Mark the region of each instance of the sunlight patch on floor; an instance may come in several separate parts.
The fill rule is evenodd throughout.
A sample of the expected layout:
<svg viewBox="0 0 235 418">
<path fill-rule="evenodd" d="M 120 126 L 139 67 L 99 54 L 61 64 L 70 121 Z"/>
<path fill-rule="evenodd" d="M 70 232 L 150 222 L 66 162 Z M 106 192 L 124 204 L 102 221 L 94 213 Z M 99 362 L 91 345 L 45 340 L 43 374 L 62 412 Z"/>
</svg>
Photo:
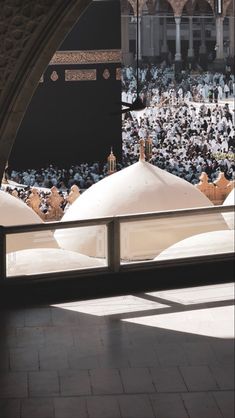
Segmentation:
<svg viewBox="0 0 235 418">
<path fill-rule="evenodd" d="M 87 301 L 67 303 L 66 304 L 52 305 L 54 307 L 58 307 L 60 308 L 87 314 L 99 316 L 103 316 L 119 314 L 150 310 L 155 309 L 159 309 L 168 307 L 168 305 L 153 301 L 146 300 L 141 298 L 130 295 L 126 296 L 123 296 L 91 300 Z"/>
<path fill-rule="evenodd" d="M 128 319 L 123 319 L 125 322 L 154 327 L 169 330 L 212 337 L 219 338 L 234 338 L 234 306 L 224 306 L 226 307 L 209 308 L 162 314 L 158 315 L 145 316 Z"/>
</svg>

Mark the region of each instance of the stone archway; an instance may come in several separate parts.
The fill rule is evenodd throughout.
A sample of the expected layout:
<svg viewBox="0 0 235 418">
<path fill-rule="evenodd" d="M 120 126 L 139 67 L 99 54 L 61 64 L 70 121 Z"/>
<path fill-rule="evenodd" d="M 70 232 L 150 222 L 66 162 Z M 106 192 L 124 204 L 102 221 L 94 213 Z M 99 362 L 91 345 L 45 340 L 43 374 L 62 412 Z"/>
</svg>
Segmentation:
<svg viewBox="0 0 235 418">
<path fill-rule="evenodd" d="M 69 31 L 92 0 L 4 0 L 1 5 L 0 26 L 0 107 L 1 111 L 0 116 L 0 177 L 1 179 L 15 139 L 17 131 L 33 94 L 41 76 L 52 56 Z"/>
</svg>

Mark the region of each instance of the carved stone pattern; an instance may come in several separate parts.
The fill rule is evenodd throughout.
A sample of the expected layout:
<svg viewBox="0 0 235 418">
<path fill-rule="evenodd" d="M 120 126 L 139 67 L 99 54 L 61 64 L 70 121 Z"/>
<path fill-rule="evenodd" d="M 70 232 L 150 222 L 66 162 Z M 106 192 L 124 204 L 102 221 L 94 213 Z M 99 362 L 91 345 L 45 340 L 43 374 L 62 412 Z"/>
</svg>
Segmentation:
<svg viewBox="0 0 235 418">
<path fill-rule="evenodd" d="M 211 6 L 213 13 L 214 11 L 214 0 L 206 0 L 209 4 Z"/>
<path fill-rule="evenodd" d="M 147 0 L 146 3 L 148 10 L 149 13 L 153 15 L 155 14 L 156 1 L 152 0 Z"/>
<path fill-rule="evenodd" d="M 181 16 L 182 14 L 183 9 L 185 4 L 186 4 L 187 0 L 168 0 L 168 1 L 170 4 L 173 10 L 175 16 Z"/>
<path fill-rule="evenodd" d="M 103 72 L 103 78 L 107 80 L 108 79 L 110 78 L 110 71 L 106 68 Z"/>
<path fill-rule="evenodd" d="M 137 1 L 135 0 L 128 0 L 134 12 L 135 17 L 137 14 Z M 146 0 L 139 0 L 139 16 L 142 12 L 142 8 L 143 10 L 144 5 L 146 2 Z"/>
<path fill-rule="evenodd" d="M 195 1 L 190 0 L 186 3 L 185 8 L 186 10 L 188 15 L 191 16 L 193 16 L 193 14 L 196 3 Z"/>
<path fill-rule="evenodd" d="M 97 77 L 96 69 L 75 69 L 73 70 L 65 70 L 65 81 L 94 81 L 98 78 Z"/>
<path fill-rule="evenodd" d="M 122 78 L 122 70 L 119 66 L 117 69 L 116 67 L 116 80 L 121 80 Z"/>
<path fill-rule="evenodd" d="M 48 12 L 53 6 L 54 0 L 38 0 L 37 2 L 33 2 L 30 0 L 17 0 L 13 1 L 5 0 L 1 0 L 0 9 L 0 94 L 7 80 L 15 67 L 25 47 L 33 33 L 39 25 L 42 19 L 45 18 Z"/>
<path fill-rule="evenodd" d="M 110 63 L 114 63 L 121 62 L 121 50 L 89 50 L 85 51 L 57 51 L 52 58 L 49 65 L 62 65 L 83 64 L 89 64 Z"/>
<path fill-rule="evenodd" d="M 232 4 L 232 0 L 223 0 L 223 15 L 226 16 L 228 8 L 229 8 L 230 4 Z"/>
</svg>

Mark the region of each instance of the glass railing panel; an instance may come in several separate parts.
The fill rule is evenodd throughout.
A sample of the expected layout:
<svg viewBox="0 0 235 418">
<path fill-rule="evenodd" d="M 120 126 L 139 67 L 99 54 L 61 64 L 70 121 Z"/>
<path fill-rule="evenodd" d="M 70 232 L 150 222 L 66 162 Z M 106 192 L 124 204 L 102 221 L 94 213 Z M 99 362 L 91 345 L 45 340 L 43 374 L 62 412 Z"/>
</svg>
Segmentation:
<svg viewBox="0 0 235 418">
<path fill-rule="evenodd" d="M 39 231 L 28 232 L 13 234 L 7 234 L 6 239 L 6 277 L 25 276 L 30 276 L 43 274 L 78 271 L 103 267 L 107 266 L 107 228 L 105 224 L 99 226 L 85 227 Z"/>
<path fill-rule="evenodd" d="M 158 261 L 212 255 L 217 254 L 232 253 L 234 250 L 234 233 L 232 219 L 234 219 L 234 214 L 232 211 L 227 213 L 214 213 L 204 214 L 200 213 L 181 217 L 179 213 L 174 216 L 131 222 L 121 222 L 121 264 L 152 260 Z"/>
</svg>

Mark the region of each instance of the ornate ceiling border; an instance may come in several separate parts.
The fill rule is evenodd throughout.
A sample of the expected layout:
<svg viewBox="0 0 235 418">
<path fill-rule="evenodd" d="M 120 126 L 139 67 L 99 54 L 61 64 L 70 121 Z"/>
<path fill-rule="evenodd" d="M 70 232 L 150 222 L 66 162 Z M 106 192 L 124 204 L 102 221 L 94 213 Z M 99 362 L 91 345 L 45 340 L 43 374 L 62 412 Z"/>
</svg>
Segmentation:
<svg viewBox="0 0 235 418">
<path fill-rule="evenodd" d="M 116 63 L 121 62 L 121 50 L 86 50 L 84 51 L 57 51 L 52 58 L 49 65 L 62 65 L 83 64 L 93 64 L 112 63 Z"/>
</svg>

